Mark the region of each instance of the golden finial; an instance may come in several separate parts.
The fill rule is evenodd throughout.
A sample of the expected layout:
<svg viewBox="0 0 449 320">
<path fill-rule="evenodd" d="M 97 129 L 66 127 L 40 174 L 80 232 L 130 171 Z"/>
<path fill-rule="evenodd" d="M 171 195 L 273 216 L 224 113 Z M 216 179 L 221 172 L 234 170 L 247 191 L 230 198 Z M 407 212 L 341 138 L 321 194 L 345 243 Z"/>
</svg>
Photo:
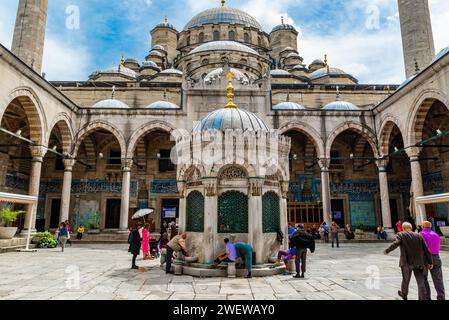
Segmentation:
<svg viewBox="0 0 449 320">
<path fill-rule="evenodd" d="M 225 0 L 221 0 L 221 7 L 224 7 L 225 5 L 226 0 L 225 2 Z"/>
<path fill-rule="evenodd" d="M 284 16 L 281 16 L 281 24 L 284 25 Z"/>
<path fill-rule="evenodd" d="M 234 74 L 231 72 L 229 72 L 226 76 L 228 80 L 228 84 L 227 91 L 228 102 L 225 108 L 230 109 L 232 109 L 237 108 L 237 107 L 233 101 L 234 96 L 234 89 L 233 84 Z"/>
<path fill-rule="evenodd" d="M 122 52 L 120 64 L 122 66 L 124 66 L 125 61 L 124 56 L 124 55 Z"/>
</svg>

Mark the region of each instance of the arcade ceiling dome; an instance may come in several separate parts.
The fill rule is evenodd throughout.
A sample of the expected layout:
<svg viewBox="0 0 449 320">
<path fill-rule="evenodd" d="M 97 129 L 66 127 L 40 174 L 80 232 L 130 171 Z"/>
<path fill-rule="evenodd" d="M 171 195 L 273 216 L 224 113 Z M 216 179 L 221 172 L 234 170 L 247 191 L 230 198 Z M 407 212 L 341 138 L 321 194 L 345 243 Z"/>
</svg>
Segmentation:
<svg viewBox="0 0 449 320">
<path fill-rule="evenodd" d="M 204 11 L 198 14 L 191 19 L 184 28 L 184 31 L 197 27 L 208 25 L 232 24 L 241 25 L 248 27 L 252 27 L 261 31 L 263 30 L 261 26 L 254 17 L 243 11 L 238 9 L 227 7 L 221 7 L 217 8 L 212 8 Z"/>
</svg>

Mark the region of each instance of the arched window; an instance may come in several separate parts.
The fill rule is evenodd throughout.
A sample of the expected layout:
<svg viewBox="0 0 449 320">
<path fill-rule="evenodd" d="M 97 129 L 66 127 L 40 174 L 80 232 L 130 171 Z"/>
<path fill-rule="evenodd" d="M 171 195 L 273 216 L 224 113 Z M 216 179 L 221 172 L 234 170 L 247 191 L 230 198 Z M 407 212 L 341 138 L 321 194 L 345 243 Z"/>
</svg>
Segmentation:
<svg viewBox="0 0 449 320">
<path fill-rule="evenodd" d="M 230 41 L 234 41 L 235 39 L 235 32 L 231 30 L 229 33 L 229 39 Z"/>
<path fill-rule="evenodd" d="M 186 45 L 189 46 L 190 44 L 190 37 L 189 35 L 186 39 Z"/>
<path fill-rule="evenodd" d="M 244 193 L 236 191 L 229 191 L 220 195 L 218 201 L 218 233 L 248 233 L 248 197 Z"/>
<path fill-rule="evenodd" d="M 213 40 L 215 41 L 219 41 L 220 39 L 220 35 L 219 31 L 214 31 L 213 34 Z"/>
<path fill-rule="evenodd" d="M 186 232 L 204 232 L 204 197 L 201 193 L 197 191 L 193 191 L 187 196 L 186 207 Z"/>
<path fill-rule="evenodd" d="M 245 33 L 244 36 L 244 41 L 245 43 L 249 43 L 250 42 L 250 38 L 248 33 Z"/>
<path fill-rule="evenodd" d="M 280 209 L 279 196 L 274 192 L 270 191 L 263 195 L 262 200 L 262 211 L 263 229 L 263 233 L 277 233 L 280 229 Z"/>
<path fill-rule="evenodd" d="M 198 37 L 198 42 L 200 43 L 204 42 L 204 34 L 205 33 L 201 32 Z"/>
</svg>

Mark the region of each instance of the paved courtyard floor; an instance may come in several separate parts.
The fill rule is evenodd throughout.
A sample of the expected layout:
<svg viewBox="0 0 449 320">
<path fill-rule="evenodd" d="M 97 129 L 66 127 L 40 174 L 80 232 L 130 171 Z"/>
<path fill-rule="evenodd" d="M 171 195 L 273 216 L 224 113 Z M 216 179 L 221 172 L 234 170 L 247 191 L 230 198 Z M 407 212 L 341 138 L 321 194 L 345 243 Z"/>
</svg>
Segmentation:
<svg viewBox="0 0 449 320">
<path fill-rule="evenodd" d="M 371 300 L 398 300 L 397 293 L 401 279 L 398 258 L 399 251 L 385 257 L 382 253 L 387 244 L 345 244 L 339 249 L 332 249 L 328 246 L 321 244 L 317 246 L 317 252 L 308 256 L 308 272 L 305 279 L 294 279 L 290 276 L 276 276 L 265 278 L 244 279 L 206 278 L 166 275 L 157 262 L 138 261 L 143 270 L 137 271 L 129 269 L 131 256 L 127 252 L 127 245 L 90 244 L 92 245 L 75 245 L 66 249 L 66 253 L 61 253 L 60 249 L 48 250 L 41 250 L 37 253 L 9 253 L 0 255 L 0 300 L 24 299 L 29 300 L 48 300 L 52 299 L 67 300 L 158 300 L 166 299 L 177 300 L 207 299 L 232 300 L 273 300 L 277 299 L 312 300 L 358 300 L 362 299 Z M 443 252 L 442 256 L 447 293 L 449 293 L 449 252 Z M 410 299 L 417 299 L 416 285 L 412 279 Z"/>
</svg>

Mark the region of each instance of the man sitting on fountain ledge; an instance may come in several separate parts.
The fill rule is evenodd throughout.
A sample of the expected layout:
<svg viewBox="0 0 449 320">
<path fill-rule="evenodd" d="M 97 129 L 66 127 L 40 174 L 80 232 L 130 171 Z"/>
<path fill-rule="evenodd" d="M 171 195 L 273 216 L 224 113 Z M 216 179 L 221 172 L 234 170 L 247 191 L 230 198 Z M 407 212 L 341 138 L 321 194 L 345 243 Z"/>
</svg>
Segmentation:
<svg viewBox="0 0 449 320">
<path fill-rule="evenodd" d="M 221 263 L 235 263 L 237 256 L 236 249 L 234 243 L 232 242 L 227 238 L 223 240 L 226 246 L 226 252 L 219 256 L 217 258 L 214 262 L 214 267 L 218 267 Z"/>
<path fill-rule="evenodd" d="M 166 256 L 166 274 L 171 273 L 171 267 L 172 263 L 173 255 L 174 252 L 178 253 L 181 252 L 184 256 L 188 257 L 189 255 L 188 250 L 187 250 L 185 241 L 187 238 L 187 233 L 183 233 L 183 234 L 175 236 L 168 244 L 166 248 L 167 251 Z"/>
</svg>

